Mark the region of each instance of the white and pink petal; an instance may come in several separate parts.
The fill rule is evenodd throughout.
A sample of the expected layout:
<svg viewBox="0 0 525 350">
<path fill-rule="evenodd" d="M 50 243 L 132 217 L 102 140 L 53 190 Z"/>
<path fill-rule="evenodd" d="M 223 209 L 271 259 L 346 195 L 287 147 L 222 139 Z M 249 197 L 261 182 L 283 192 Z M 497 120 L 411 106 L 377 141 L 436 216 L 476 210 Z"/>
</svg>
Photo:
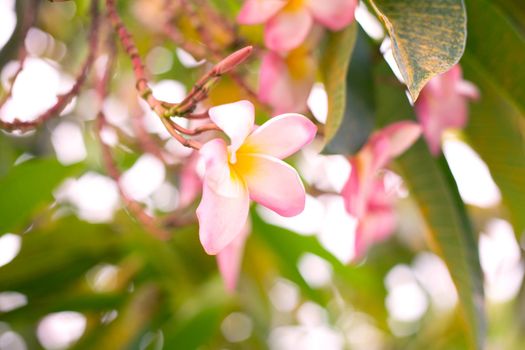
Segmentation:
<svg viewBox="0 0 525 350">
<path fill-rule="evenodd" d="M 317 128 L 314 123 L 304 116 L 296 113 L 289 113 L 277 116 L 271 119 L 255 130 L 252 134 L 247 137 L 245 144 L 240 148 L 241 153 L 245 149 L 251 153 L 260 153 L 272 156 L 281 159 L 285 158 L 295 153 L 313 140 L 317 131 Z"/>
<path fill-rule="evenodd" d="M 238 197 L 225 197 L 218 193 L 205 182 L 203 188 L 203 192 L 201 202 L 196 211 L 199 223 L 199 236 L 201 243 L 207 254 L 214 255 L 218 253 L 224 249 L 240 234 L 248 218 L 249 208 L 249 197 L 247 189 L 240 193 Z"/>
<path fill-rule="evenodd" d="M 244 3 L 237 17 L 237 21 L 241 24 L 247 24 L 247 25 L 264 23 L 265 22 L 275 15 L 287 4 L 287 0 L 248 0 L 244 2 Z"/>
<path fill-rule="evenodd" d="M 316 21 L 320 23 L 324 26 L 334 31 L 340 30 L 352 23 L 354 19 L 354 15 L 358 0 L 307 0 L 307 5 Z"/>
<path fill-rule="evenodd" d="M 313 25 L 313 19 L 307 8 L 303 7 L 293 11 L 282 11 L 270 19 L 266 24 L 264 34 L 265 45 L 271 50 L 285 52 L 289 51 L 299 46 L 305 40 Z"/>
<path fill-rule="evenodd" d="M 225 284 L 227 290 L 231 292 L 236 288 L 237 283 L 240 272 L 244 250 L 245 242 L 250 231 L 250 227 L 249 222 L 247 222 L 238 236 L 229 244 L 217 254 L 217 259 L 218 267 Z"/>
<path fill-rule="evenodd" d="M 245 139 L 253 129 L 254 125 L 254 107 L 252 103 L 245 100 L 222 105 L 210 108 L 209 112 L 210 118 L 230 139 L 230 149 L 233 156 L 238 148 L 241 146 Z"/>
<path fill-rule="evenodd" d="M 288 217 L 300 214 L 304 209 L 306 196 L 304 187 L 296 170 L 286 163 L 276 158 L 260 154 L 239 154 L 239 165 L 244 170 L 238 172 L 242 174 L 248 188 L 251 199 L 260 204 L 274 211 L 279 215 Z"/>
</svg>

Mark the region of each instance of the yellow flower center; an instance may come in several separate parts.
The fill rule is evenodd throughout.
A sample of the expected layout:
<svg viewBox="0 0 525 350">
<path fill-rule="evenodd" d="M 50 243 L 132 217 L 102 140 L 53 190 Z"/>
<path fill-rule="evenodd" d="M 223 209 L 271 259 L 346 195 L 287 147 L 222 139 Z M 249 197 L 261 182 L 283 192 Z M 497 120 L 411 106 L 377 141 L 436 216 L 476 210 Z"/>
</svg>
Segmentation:
<svg viewBox="0 0 525 350">
<path fill-rule="evenodd" d="M 287 4 L 282 10 L 282 11 L 289 12 L 294 12 L 300 10 L 304 5 L 304 0 L 289 0 Z"/>
<path fill-rule="evenodd" d="M 236 176 L 242 177 L 243 174 L 247 174 L 251 172 L 252 171 L 254 167 L 253 160 L 251 157 L 248 157 L 241 153 L 242 154 L 237 154 L 237 158 L 235 163 L 230 163 L 230 169 L 238 175 Z"/>
<path fill-rule="evenodd" d="M 311 59 L 309 56 L 309 50 L 304 46 L 302 45 L 297 48 L 291 51 L 285 59 L 289 72 L 291 76 L 294 80 L 301 80 L 307 76 L 313 68 L 311 63 Z"/>
</svg>

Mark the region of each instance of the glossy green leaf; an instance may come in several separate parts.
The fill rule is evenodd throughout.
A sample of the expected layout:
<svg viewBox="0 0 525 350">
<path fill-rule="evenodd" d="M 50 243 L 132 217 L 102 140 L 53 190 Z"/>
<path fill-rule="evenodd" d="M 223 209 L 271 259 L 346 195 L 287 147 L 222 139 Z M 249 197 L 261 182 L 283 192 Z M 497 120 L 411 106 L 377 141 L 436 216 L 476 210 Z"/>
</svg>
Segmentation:
<svg viewBox="0 0 525 350">
<path fill-rule="evenodd" d="M 12 168 L 6 176 L 0 179 L 0 234 L 4 233 L 8 230 L 12 230 L 18 227 L 41 205 L 52 200 L 52 191 L 69 175 L 73 173 L 75 167 L 65 167 L 59 163 L 56 159 L 32 159 Z"/>
<path fill-rule="evenodd" d="M 465 8 L 462 0 L 442 0 L 438 1 L 418 0 L 370 0 L 373 6 L 389 33 L 392 43 L 393 54 L 412 98 L 415 102 L 423 86 L 433 77 L 450 69 L 454 64 L 458 62 L 464 52 L 466 36 L 466 17 Z"/>
<path fill-rule="evenodd" d="M 355 154 L 366 142 L 373 129 L 375 116 L 375 109 L 373 75 L 373 67 L 370 63 L 373 56 L 373 50 L 370 44 L 367 36 L 362 29 L 359 29 L 354 50 L 353 51 L 346 79 L 346 101 L 343 119 L 334 137 L 326 147 L 324 151 L 328 153 L 345 154 Z"/>
<path fill-rule="evenodd" d="M 505 96 L 508 102 L 516 106 L 520 111 L 523 117 L 525 117 L 525 71 L 522 67 L 525 61 L 525 32 L 514 25 L 513 21 L 504 9 L 497 4 L 486 0 L 467 0 L 466 4 L 469 17 L 468 26 L 468 40 L 464 58 L 465 62 L 469 65 L 471 70 L 475 70 L 476 74 L 491 82 L 494 88 L 498 90 L 501 96 Z M 521 9 L 524 5 L 519 5 Z"/>
<path fill-rule="evenodd" d="M 515 231 L 519 238 L 525 229 L 525 139 L 522 115 L 518 109 L 511 103 L 482 75 L 465 60 L 463 66 L 466 78 L 475 83 L 481 91 L 481 97 L 479 101 L 471 103 L 469 122 L 465 132 L 471 144 L 487 165 L 502 194 L 503 202 L 508 209 Z"/>
<path fill-rule="evenodd" d="M 420 139 L 417 143 L 397 160 L 401 174 L 406 182 L 412 196 L 419 206 L 423 218 L 427 224 L 429 244 L 433 250 L 443 258 L 449 270 L 458 291 L 460 302 L 466 320 L 465 324 L 470 343 L 477 348 L 482 348 L 485 340 L 485 333 L 486 325 L 484 307 L 483 276 L 481 271 L 475 234 L 453 177 L 443 156 L 436 160 L 431 154 L 424 140 Z M 385 65 L 378 67 L 377 79 L 383 83 L 377 87 L 378 119 L 382 125 L 401 120 L 415 118 L 413 110 L 406 99 L 401 86 L 392 77 L 390 83 L 385 83 L 391 75 Z"/>
<path fill-rule="evenodd" d="M 322 78 L 324 83 L 328 98 L 328 113 L 324 131 L 324 142 L 327 143 L 334 137 L 342 122 L 345 111 L 346 101 L 346 78 L 349 65 L 357 34 L 357 25 L 355 22 L 344 30 L 337 32 L 328 34 L 326 49 L 324 50 L 320 65 Z"/>
</svg>

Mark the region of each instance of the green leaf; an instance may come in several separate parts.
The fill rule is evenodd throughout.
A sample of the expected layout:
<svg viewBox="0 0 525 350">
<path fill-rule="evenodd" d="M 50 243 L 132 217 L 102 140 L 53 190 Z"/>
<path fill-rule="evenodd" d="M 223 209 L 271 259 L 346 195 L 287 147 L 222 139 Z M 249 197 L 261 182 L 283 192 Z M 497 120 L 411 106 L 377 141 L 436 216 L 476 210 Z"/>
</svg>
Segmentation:
<svg viewBox="0 0 525 350">
<path fill-rule="evenodd" d="M 523 133 L 522 114 L 492 85 L 491 80 L 488 80 L 469 64 L 469 61 L 464 61 L 463 66 L 466 78 L 477 85 L 481 93 L 481 100 L 471 103 L 469 122 L 465 132 L 471 145 L 486 163 L 494 180 L 502 193 L 503 202 L 509 212 L 518 239 L 525 230 L 525 171 L 525 142 Z"/>
<path fill-rule="evenodd" d="M 431 155 L 424 140 L 421 139 L 397 161 L 400 171 L 408 186 L 412 197 L 417 202 L 428 229 L 427 235 L 431 248 L 444 259 L 458 291 L 461 307 L 464 313 L 467 333 L 471 344 L 477 348 L 482 348 L 484 343 L 486 325 L 484 307 L 483 277 L 480 265 L 475 234 L 454 180 L 444 157 L 436 159 Z M 391 75 L 385 64 L 378 68 L 377 80 L 384 83 L 377 86 L 378 120 L 384 125 L 399 120 L 415 118 L 413 110 L 406 99 L 401 86 L 392 77 L 390 83 L 385 83 Z"/>
<path fill-rule="evenodd" d="M 63 289 L 72 282 L 83 278 L 83 273 L 102 260 L 108 260 L 114 252 L 118 237 L 111 230 L 109 226 L 88 224 L 71 217 L 52 222 L 49 226 L 42 227 L 22 236 L 22 248 L 14 260 L 8 264 L 0 267 L 0 290 L 15 290 L 32 296 L 52 293 L 59 285 Z"/>
<path fill-rule="evenodd" d="M 17 153 L 13 147 L 10 140 L 6 134 L 0 133 L 0 179 L 7 174 L 7 173 L 12 167 L 17 157 Z"/>
<path fill-rule="evenodd" d="M 366 142 L 373 129 L 375 116 L 375 109 L 373 75 L 372 65 L 369 63 L 373 61 L 373 50 L 364 31 L 359 29 L 355 45 L 346 79 L 346 99 L 344 115 L 340 126 L 332 140 L 325 148 L 325 152 L 339 154 L 355 154 Z"/>
<path fill-rule="evenodd" d="M 182 304 L 173 321 L 164 327 L 166 336 L 165 345 L 165 349 L 197 349 L 209 343 L 217 331 L 229 305 L 232 301 L 231 295 L 229 295 L 225 292 L 222 279 L 216 276 L 200 287 L 198 290 L 194 291 L 194 295 Z"/>
<path fill-rule="evenodd" d="M 94 333 L 84 341 L 81 341 L 76 348 L 81 349 L 122 349 L 139 348 L 136 344 L 140 339 L 140 336 L 144 334 L 155 317 L 161 309 L 166 300 L 166 296 L 154 283 L 141 286 L 132 294 L 126 306 L 120 310 L 117 318 L 106 327 L 97 329 Z"/>
<path fill-rule="evenodd" d="M 365 264 L 358 266 L 345 265 L 321 245 L 315 236 L 303 236 L 282 228 L 266 223 L 256 214 L 252 212 L 252 230 L 253 236 L 266 244 L 278 258 L 282 274 L 300 286 L 305 295 L 322 304 L 324 300 L 323 295 L 309 286 L 303 278 L 298 268 L 299 259 L 306 253 L 314 254 L 327 261 L 332 267 L 337 281 L 344 284 L 345 298 L 350 300 L 353 304 L 358 305 L 360 309 L 378 317 L 380 322 L 387 318 L 383 303 L 386 296 L 386 290 L 381 275 L 369 265 Z"/>
<path fill-rule="evenodd" d="M 523 118 L 525 115 L 525 71 L 522 67 L 525 60 L 525 34 L 523 30 L 515 26 L 513 21 L 502 8 L 490 1 L 484 0 L 467 0 L 466 4 L 469 17 L 468 26 L 468 40 L 464 60 L 469 65 L 469 69 L 492 83 L 494 88 L 521 112 Z M 519 5 L 522 10 L 524 5 Z"/>
<path fill-rule="evenodd" d="M 59 163 L 56 159 L 32 159 L 12 168 L 6 176 L 0 179 L 0 234 L 18 227 L 41 205 L 52 200 L 52 191 L 69 175 L 71 175 L 75 167 L 65 167 Z"/>
<path fill-rule="evenodd" d="M 393 54 L 401 73 L 408 88 L 413 101 L 415 101 L 424 85 L 433 77 L 450 69 L 454 64 L 458 62 L 464 52 L 466 36 L 466 17 L 465 8 L 462 0 L 442 0 L 438 1 L 418 0 L 370 0 L 370 1 L 389 33 L 392 43 Z M 488 20 L 485 24 L 488 30 L 492 27 L 486 24 L 492 22 Z"/>
<path fill-rule="evenodd" d="M 334 137 L 342 122 L 345 110 L 346 98 L 346 78 L 350 60 L 357 35 L 357 25 L 355 22 L 344 30 L 337 32 L 328 34 L 326 46 L 321 59 L 321 74 L 328 98 L 328 114 L 325 126 L 324 135 L 324 140 L 325 144 L 329 142 Z"/>
</svg>

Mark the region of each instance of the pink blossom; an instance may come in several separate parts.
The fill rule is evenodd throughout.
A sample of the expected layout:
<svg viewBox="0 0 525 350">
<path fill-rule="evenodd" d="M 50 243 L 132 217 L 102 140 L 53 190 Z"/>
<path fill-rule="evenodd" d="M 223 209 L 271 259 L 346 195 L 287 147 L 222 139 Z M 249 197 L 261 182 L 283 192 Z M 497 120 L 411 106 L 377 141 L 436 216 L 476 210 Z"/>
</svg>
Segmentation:
<svg viewBox="0 0 525 350">
<path fill-rule="evenodd" d="M 265 24 L 264 37 L 266 46 L 275 51 L 289 51 L 299 46 L 307 36 L 315 21 L 331 30 L 336 31 L 340 30 L 351 23 L 354 19 L 354 12 L 357 5 L 357 0 L 246 0 L 237 18 L 240 24 Z"/>
<path fill-rule="evenodd" d="M 202 199 L 197 211 L 199 223 L 199 234 L 202 245 L 207 253 L 213 255 L 223 251 L 241 234 L 248 217 L 250 199 L 284 216 L 294 216 L 303 211 L 305 203 L 305 192 L 304 187 L 296 171 L 282 160 L 296 152 L 312 140 L 316 132 L 316 126 L 304 116 L 297 114 L 286 114 L 275 117 L 258 128 L 254 128 L 254 106 L 248 101 L 237 102 L 211 108 L 209 112 L 211 120 L 219 126 L 230 139 L 230 146 L 223 139 L 213 139 L 202 146 L 200 152 L 205 164 Z M 231 280 L 231 276 L 225 276 L 227 280 Z"/>
<path fill-rule="evenodd" d="M 300 112 L 306 110 L 308 97 L 315 80 L 315 64 L 314 59 L 310 56 L 308 51 L 301 47 L 294 50 L 287 55 L 283 55 L 273 52 L 269 52 L 264 55 L 260 69 L 259 90 L 259 97 L 262 102 L 266 103 L 274 108 L 274 114 L 280 114 L 291 111 Z"/>
<path fill-rule="evenodd" d="M 374 243 L 382 241 L 389 237 L 396 227 L 396 219 L 392 205 L 393 198 L 391 194 L 386 191 L 383 178 L 378 178 L 373 181 L 371 193 L 367 203 L 366 214 L 360 218 L 356 230 L 354 249 L 354 253 L 357 258 L 363 256 L 369 246 Z"/>
<path fill-rule="evenodd" d="M 217 261 L 218 267 L 225 284 L 227 290 L 232 291 L 235 289 L 239 275 L 241 266 L 245 243 L 251 228 L 248 221 L 239 234 L 223 249 L 217 254 Z"/>
<path fill-rule="evenodd" d="M 345 206 L 348 212 L 359 220 L 356 236 L 356 256 L 362 254 L 368 245 L 372 242 L 386 238 L 395 227 L 395 222 L 391 207 L 390 200 L 386 194 L 383 181 L 378 175 L 380 169 L 385 167 L 391 160 L 401 154 L 413 144 L 421 134 L 421 128 L 416 122 L 402 121 L 393 124 L 371 135 L 367 144 L 350 161 L 352 169 L 349 178 L 341 192 L 345 200 Z"/>
<path fill-rule="evenodd" d="M 421 92 L 419 97 L 415 104 L 415 111 L 423 129 L 423 133 L 431 151 L 435 155 L 439 153 L 441 148 L 441 140 L 444 130 L 450 128 L 463 128 L 466 124 L 468 117 L 468 99 L 475 99 L 479 98 L 479 93 L 475 85 L 462 79 L 462 71 L 460 65 L 455 65 L 448 71 L 430 80 Z"/>
</svg>

